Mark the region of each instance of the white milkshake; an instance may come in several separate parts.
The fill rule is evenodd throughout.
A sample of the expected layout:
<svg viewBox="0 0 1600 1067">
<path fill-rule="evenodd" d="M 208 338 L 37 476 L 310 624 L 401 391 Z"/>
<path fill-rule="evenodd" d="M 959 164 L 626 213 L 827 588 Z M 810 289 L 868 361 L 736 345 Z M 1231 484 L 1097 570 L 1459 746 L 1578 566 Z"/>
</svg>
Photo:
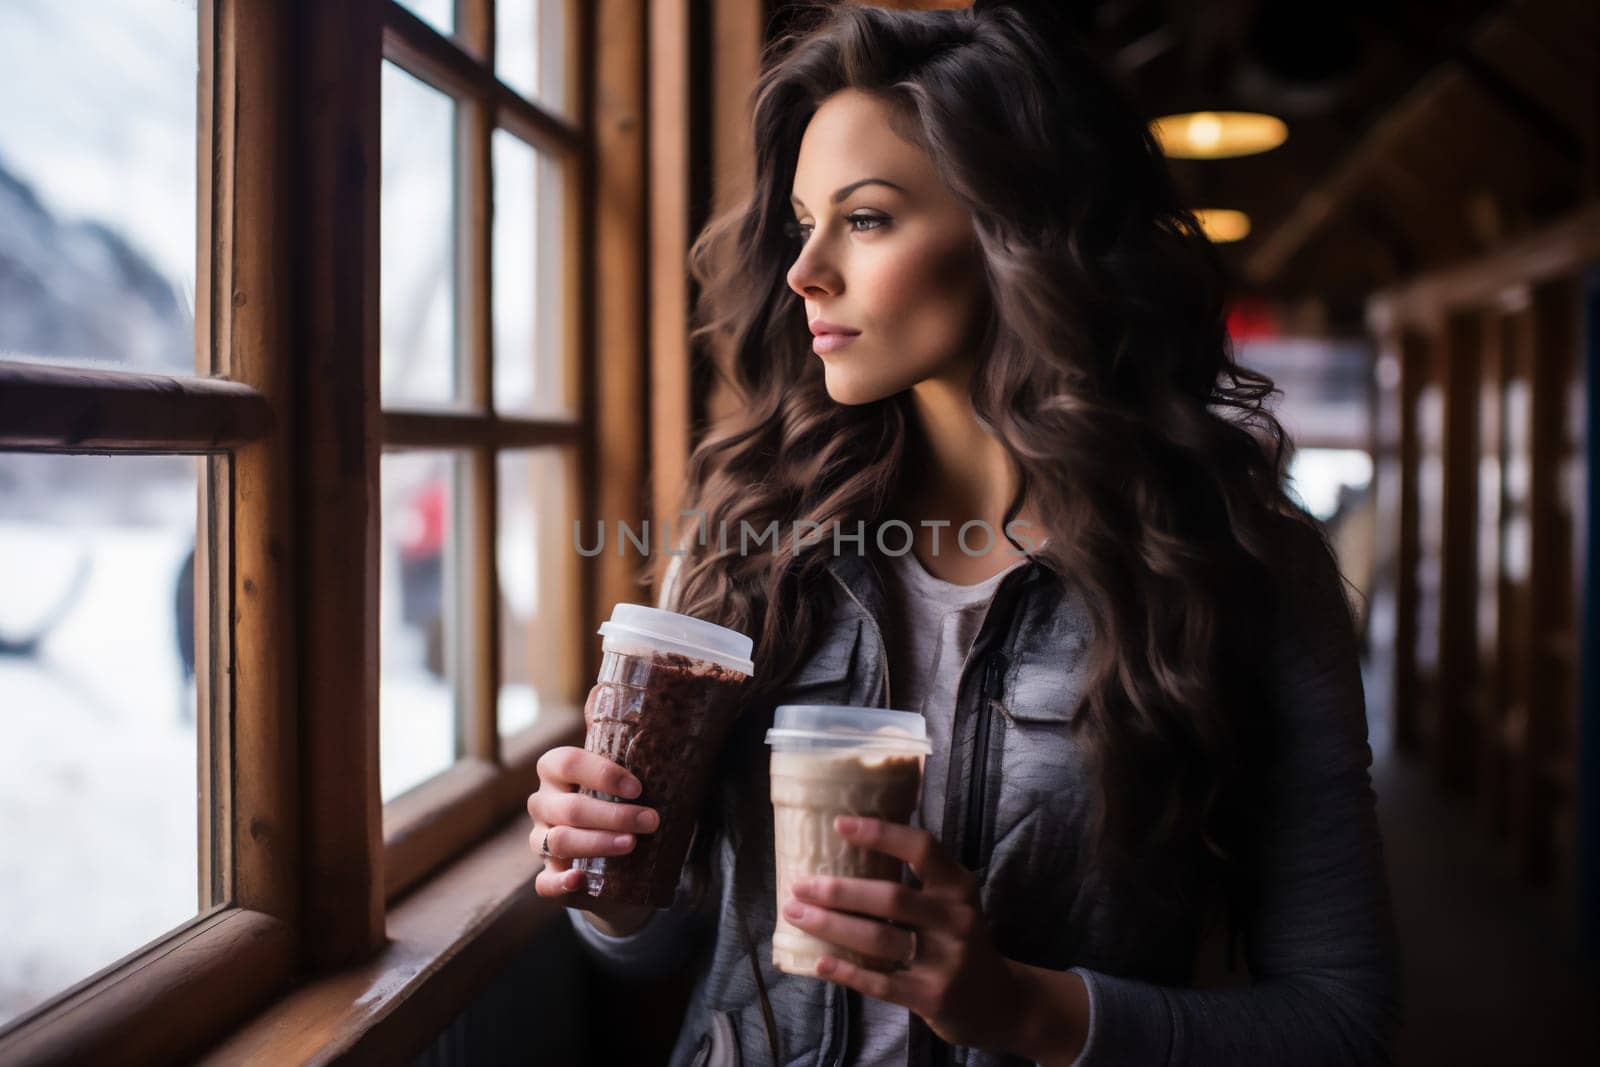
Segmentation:
<svg viewBox="0 0 1600 1067">
<path fill-rule="evenodd" d="M 889 970 L 894 961 L 876 959 L 820 939 L 788 923 L 780 911 L 796 878 L 816 874 L 900 881 L 903 862 L 883 852 L 851 844 L 834 829 L 834 818 L 844 813 L 906 824 L 918 807 L 924 761 L 929 747 L 920 715 L 883 709 L 788 705 L 777 709 L 775 723 L 767 738 L 772 747 L 770 773 L 773 809 L 778 913 L 773 938 L 773 965 L 788 973 L 814 977 L 816 960 L 824 953 L 875 970 Z"/>
</svg>

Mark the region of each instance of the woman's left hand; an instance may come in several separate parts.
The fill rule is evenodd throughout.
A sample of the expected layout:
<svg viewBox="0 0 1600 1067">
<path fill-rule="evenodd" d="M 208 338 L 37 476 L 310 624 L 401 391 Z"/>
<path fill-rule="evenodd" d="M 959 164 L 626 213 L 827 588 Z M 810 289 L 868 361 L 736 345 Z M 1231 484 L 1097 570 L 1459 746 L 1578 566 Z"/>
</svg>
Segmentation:
<svg viewBox="0 0 1600 1067">
<path fill-rule="evenodd" d="M 875 958 L 904 961 L 916 953 L 907 968 L 882 974 L 825 954 L 818 960 L 817 975 L 883 1001 L 903 1005 L 924 1019 L 934 1033 L 951 1045 L 1003 1050 L 1017 1031 L 1025 995 L 1016 972 L 996 948 L 981 910 L 977 880 L 924 829 L 875 819 L 838 816 L 835 828 L 849 842 L 905 860 L 922 885 L 918 888 L 890 881 L 824 875 L 797 880 L 784 907 L 784 917 L 804 932 Z"/>
</svg>

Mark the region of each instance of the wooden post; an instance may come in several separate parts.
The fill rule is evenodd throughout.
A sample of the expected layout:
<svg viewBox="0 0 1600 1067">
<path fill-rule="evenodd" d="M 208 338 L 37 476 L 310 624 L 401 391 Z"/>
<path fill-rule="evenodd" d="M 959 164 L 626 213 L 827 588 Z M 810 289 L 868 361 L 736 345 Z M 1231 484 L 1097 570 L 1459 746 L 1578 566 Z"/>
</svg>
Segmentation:
<svg viewBox="0 0 1600 1067">
<path fill-rule="evenodd" d="M 1444 462 L 1439 639 L 1439 691 L 1436 769 L 1441 782 L 1447 789 L 1470 793 L 1476 784 L 1473 773 L 1477 722 L 1475 614 L 1477 604 L 1475 570 L 1476 561 L 1478 448 L 1477 438 L 1480 337 L 1478 316 L 1468 310 L 1448 315 L 1438 362 L 1444 397 Z"/>
<path fill-rule="evenodd" d="M 1503 584 L 1504 476 L 1504 409 L 1503 394 L 1505 338 L 1503 300 L 1480 310 L 1482 344 L 1477 393 L 1478 447 L 1476 638 L 1478 733 L 1477 767 L 1479 814 L 1491 835 L 1498 837 L 1505 833 L 1506 701 L 1504 691 L 1504 671 L 1499 652 L 1503 636 L 1502 595 Z"/>
<path fill-rule="evenodd" d="M 687 260 L 692 215 L 690 170 L 693 97 L 691 90 L 691 25 L 689 0 L 655 0 L 650 6 L 649 156 L 650 160 L 650 389 L 653 571 L 658 584 L 669 560 L 662 540 L 670 526 L 674 539 L 679 537 L 678 507 L 691 446 L 692 374 L 688 339 L 690 300 Z"/>
<path fill-rule="evenodd" d="M 1532 521 L 1530 483 L 1531 466 L 1532 382 L 1534 375 L 1534 336 L 1531 310 L 1527 301 L 1506 310 L 1503 364 L 1503 405 L 1505 433 L 1502 452 L 1506 474 L 1503 519 L 1505 529 L 1502 578 L 1503 626 L 1500 652 L 1506 697 L 1505 745 L 1507 750 L 1506 819 L 1512 853 L 1525 865 L 1533 816 L 1535 778 L 1528 747 L 1530 718 L 1534 692 L 1530 582 Z"/>
<path fill-rule="evenodd" d="M 715 214 L 734 207 L 748 197 L 753 177 L 754 151 L 751 141 L 751 97 L 760 71 L 760 58 L 771 15 L 778 5 L 771 0 L 763 5 L 742 0 L 712 0 L 710 115 L 711 205 Z M 711 392 L 705 401 L 705 419 L 713 423 L 733 411 L 738 399 L 720 378 L 707 382 Z M 733 355 L 723 344 L 706 356 L 726 373 Z"/>
<path fill-rule="evenodd" d="M 299 499 L 303 509 L 300 602 L 302 804 L 307 813 L 302 944 L 311 969 L 331 969 L 366 957 L 385 942 L 378 734 L 379 548 L 379 258 L 380 88 L 384 2 L 357 0 L 334 4 L 305 0 L 299 7 L 303 94 L 296 103 L 301 195 L 296 273 L 303 281 L 304 319 L 299 340 Z"/>
<path fill-rule="evenodd" d="M 1600 958 L 1600 565 L 1600 529 L 1593 520 L 1600 498 L 1600 458 L 1592 428 L 1600 414 L 1600 271 L 1591 266 L 1582 274 L 1582 344 L 1574 377 L 1581 382 L 1579 399 L 1572 412 L 1579 422 L 1575 453 L 1582 474 L 1574 502 L 1581 510 L 1575 518 L 1574 573 L 1579 576 L 1581 601 L 1575 621 L 1579 635 L 1580 692 L 1577 785 L 1579 791 L 1575 848 L 1578 866 L 1572 898 L 1581 954 L 1589 962 Z"/>
<path fill-rule="evenodd" d="M 1444 398 L 1439 369 L 1441 340 L 1433 323 L 1420 324 L 1415 339 L 1418 351 L 1415 403 L 1417 493 L 1416 506 L 1415 621 L 1413 696 L 1415 700 L 1420 752 L 1434 760 L 1438 745 L 1440 712 L 1439 685 L 1441 630 L 1441 606 L 1444 458 Z"/>
<path fill-rule="evenodd" d="M 1418 509 L 1419 462 L 1417 404 L 1426 368 L 1426 352 L 1422 341 L 1414 332 L 1401 330 L 1393 347 L 1399 362 L 1398 523 L 1396 534 L 1394 651 L 1392 689 L 1392 716 L 1396 751 L 1416 756 L 1422 748 L 1417 677 L 1417 577 L 1419 554 Z"/>
<path fill-rule="evenodd" d="M 1530 438 L 1531 458 L 1531 548 L 1530 595 L 1531 633 L 1528 753 L 1531 776 L 1530 832 L 1523 860 L 1525 875 L 1538 885 L 1570 875 L 1576 832 L 1574 823 L 1576 755 L 1578 746 L 1576 664 L 1577 637 L 1571 550 L 1582 432 L 1576 410 L 1583 391 L 1575 375 L 1579 305 L 1575 283 L 1569 278 L 1557 278 L 1534 287 L 1531 313 L 1534 332 Z"/>
<path fill-rule="evenodd" d="M 646 563 L 619 534 L 623 522 L 641 539 L 647 498 L 644 488 L 649 466 L 645 377 L 647 364 L 645 298 L 647 240 L 646 155 L 646 9 L 642 0 L 597 0 L 596 19 L 607 31 L 598 39 L 594 122 L 595 182 L 600 210 L 596 214 L 595 306 L 596 351 L 603 354 L 605 373 L 597 381 L 598 508 L 586 509 L 605 530 L 605 549 L 597 558 L 598 613 L 607 614 L 614 602 L 640 600 L 639 572 Z M 595 523 L 586 523 L 585 540 L 592 544 Z"/>
</svg>

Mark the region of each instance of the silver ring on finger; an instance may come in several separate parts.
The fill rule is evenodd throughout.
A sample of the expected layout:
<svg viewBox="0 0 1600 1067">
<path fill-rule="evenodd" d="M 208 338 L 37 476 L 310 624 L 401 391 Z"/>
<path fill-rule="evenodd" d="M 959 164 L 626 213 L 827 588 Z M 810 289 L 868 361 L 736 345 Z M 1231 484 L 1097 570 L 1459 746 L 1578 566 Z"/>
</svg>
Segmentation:
<svg viewBox="0 0 1600 1067">
<path fill-rule="evenodd" d="M 919 947 L 917 931 L 911 928 L 908 932 L 910 940 L 910 947 L 908 953 L 902 958 L 895 961 L 894 969 L 899 972 L 909 969 L 915 961 L 918 955 Z"/>
</svg>

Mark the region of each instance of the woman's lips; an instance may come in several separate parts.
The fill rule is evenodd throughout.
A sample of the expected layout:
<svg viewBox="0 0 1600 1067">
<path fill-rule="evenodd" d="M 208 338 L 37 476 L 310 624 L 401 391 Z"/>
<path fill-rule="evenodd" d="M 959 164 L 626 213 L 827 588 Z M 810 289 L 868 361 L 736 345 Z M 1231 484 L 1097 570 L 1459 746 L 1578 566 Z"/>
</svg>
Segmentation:
<svg viewBox="0 0 1600 1067">
<path fill-rule="evenodd" d="M 833 333 L 829 332 L 815 335 L 813 341 L 813 351 L 818 354 L 827 354 L 841 349 L 855 340 L 858 334 Z"/>
</svg>

